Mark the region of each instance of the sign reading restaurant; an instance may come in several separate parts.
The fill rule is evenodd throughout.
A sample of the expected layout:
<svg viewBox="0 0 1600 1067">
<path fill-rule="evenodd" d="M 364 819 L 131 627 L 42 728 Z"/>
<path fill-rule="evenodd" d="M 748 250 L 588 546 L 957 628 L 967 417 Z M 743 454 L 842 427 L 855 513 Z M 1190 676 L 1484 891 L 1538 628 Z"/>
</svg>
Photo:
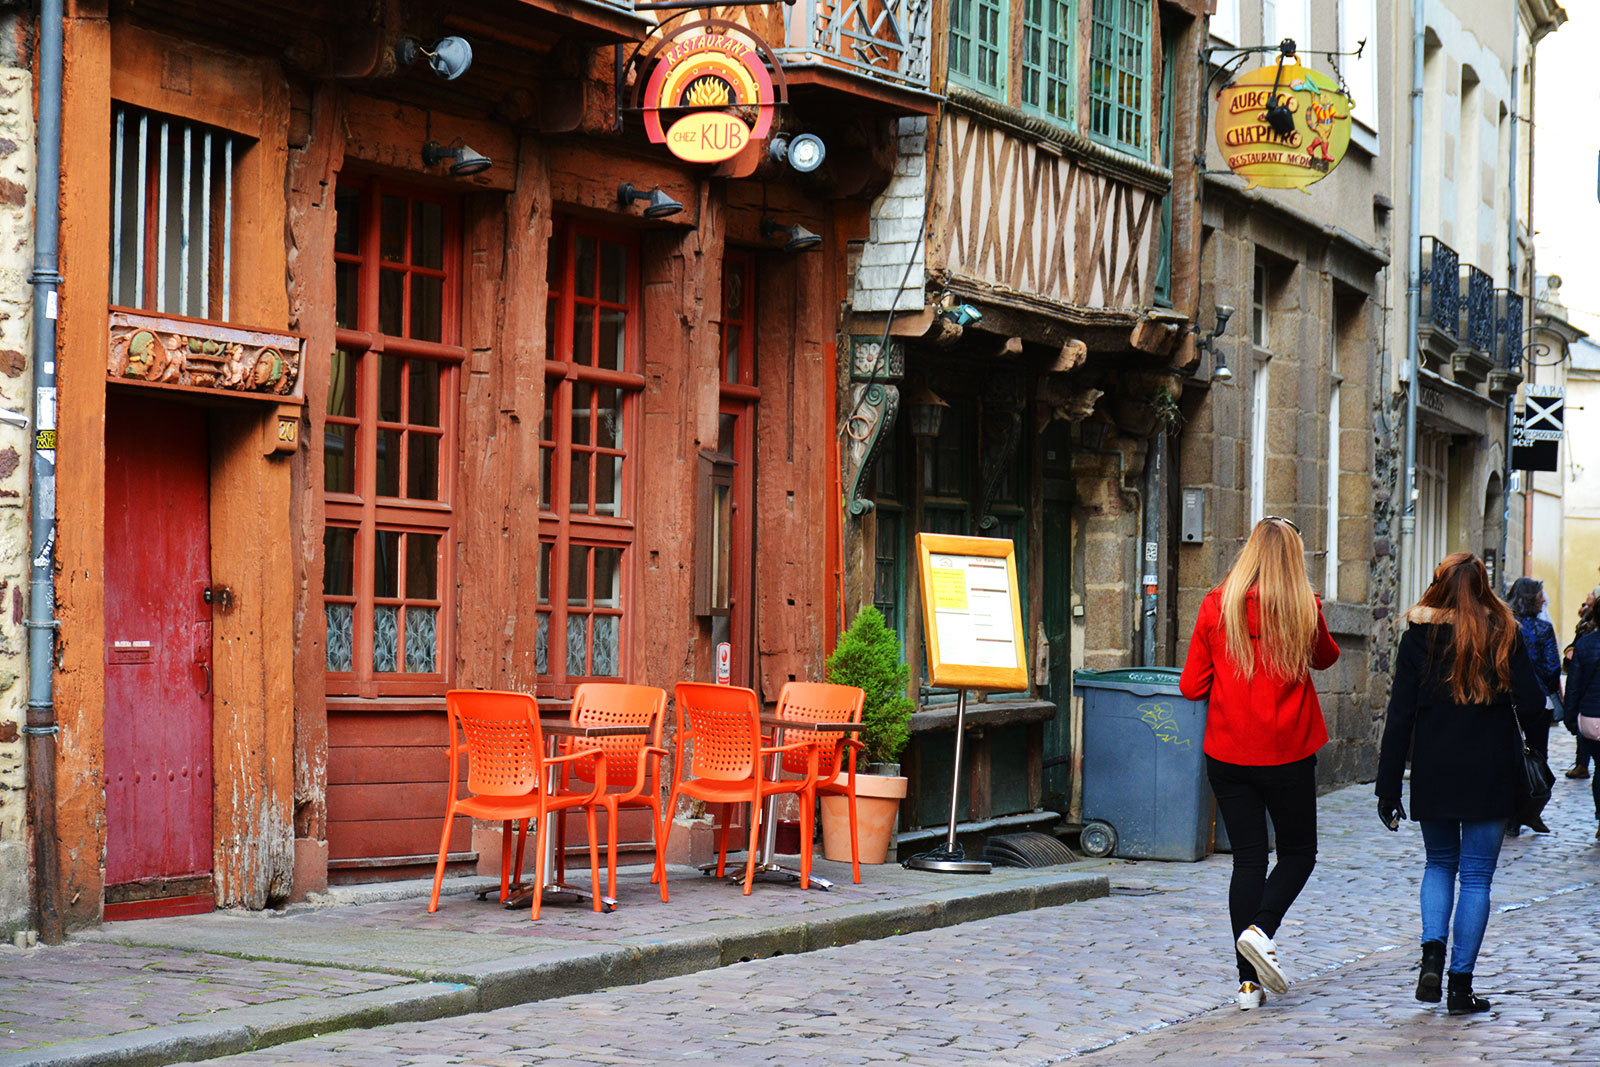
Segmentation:
<svg viewBox="0 0 1600 1067">
<path fill-rule="evenodd" d="M 1351 101 L 1331 77 L 1302 66 L 1292 54 L 1275 63 L 1245 74 L 1218 92 L 1219 105 L 1215 127 L 1216 140 L 1228 168 L 1246 179 L 1249 187 L 1303 189 L 1329 175 L 1345 155 L 1351 135 Z"/>
<path fill-rule="evenodd" d="M 771 49 L 747 28 L 722 20 L 707 19 L 681 27 L 660 44 L 652 55 L 656 63 L 645 87 L 643 112 L 649 141 L 666 145 L 673 154 L 691 163 L 718 163 L 734 157 L 752 141 L 762 139 L 770 129 L 777 97 L 771 75 L 761 57 Z M 663 114 L 681 113 L 664 126 Z"/>
</svg>

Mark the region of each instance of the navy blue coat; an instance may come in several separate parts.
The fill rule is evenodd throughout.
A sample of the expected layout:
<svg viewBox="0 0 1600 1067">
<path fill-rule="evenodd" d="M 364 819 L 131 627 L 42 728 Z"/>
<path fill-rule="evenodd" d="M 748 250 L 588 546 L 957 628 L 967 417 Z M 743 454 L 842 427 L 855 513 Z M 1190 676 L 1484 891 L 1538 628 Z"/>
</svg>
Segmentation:
<svg viewBox="0 0 1600 1067">
<path fill-rule="evenodd" d="M 1577 639 L 1569 668 L 1564 709 L 1564 723 L 1569 731 L 1576 733 L 1578 715 L 1600 716 L 1600 652 L 1600 632 L 1589 632 Z"/>
<path fill-rule="evenodd" d="M 1407 751 L 1411 751 L 1410 814 L 1411 819 L 1475 821 L 1512 818 L 1519 793 L 1521 746 L 1516 720 L 1526 729 L 1548 724 L 1543 692 L 1519 633 L 1511 659 L 1511 691 L 1484 705 L 1457 705 L 1444 681 L 1451 667 L 1452 626 L 1427 609 L 1414 609 L 1399 646 L 1394 680 L 1380 750 L 1376 795 L 1383 798 L 1400 798 Z"/>
<path fill-rule="evenodd" d="M 1536 616 L 1517 616 L 1517 622 L 1538 680 L 1547 695 L 1560 695 L 1560 657 L 1554 630 L 1551 623 Z"/>
</svg>

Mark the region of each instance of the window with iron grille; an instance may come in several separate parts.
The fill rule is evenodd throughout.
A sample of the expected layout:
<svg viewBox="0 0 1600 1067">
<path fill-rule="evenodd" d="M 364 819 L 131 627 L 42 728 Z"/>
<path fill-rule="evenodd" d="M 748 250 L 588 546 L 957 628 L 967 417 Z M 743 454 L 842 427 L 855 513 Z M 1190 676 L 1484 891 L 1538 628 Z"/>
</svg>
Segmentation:
<svg viewBox="0 0 1600 1067">
<path fill-rule="evenodd" d="M 1148 149 L 1151 11 L 1149 0 L 1093 0 L 1090 65 L 1090 132 L 1094 139 L 1117 149 L 1143 157 Z"/>
<path fill-rule="evenodd" d="M 117 103 L 113 109 L 111 153 L 111 303 L 123 307 L 221 321 L 230 320 L 235 168 L 249 142 L 235 134 L 174 117 Z"/>
<path fill-rule="evenodd" d="M 1009 18 L 1005 0 L 950 0 L 949 73 L 952 82 L 1003 100 L 1005 95 L 1006 39 L 1009 34 Z"/>
<path fill-rule="evenodd" d="M 639 371 L 640 294 L 637 243 L 631 236 L 559 220 L 550 242 L 545 371 L 545 405 L 541 424 L 540 559 L 537 606 L 536 669 L 548 695 L 565 695 L 582 680 L 621 677 L 626 669 L 624 626 L 634 532 L 633 498 L 636 473 L 633 467 L 638 401 L 645 382 Z"/>
<path fill-rule="evenodd" d="M 1023 58 L 1021 96 L 1022 106 L 1069 125 L 1075 125 L 1074 58 L 1073 44 L 1076 36 L 1075 0 L 1024 0 L 1023 37 Z"/>
<path fill-rule="evenodd" d="M 450 676 L 457 382 L 464 351 L 459 345 L 459 209 L 455 200 L 369 178 L 342 181 L 336 193 L 336 348 L 331 354 L 323 433 L 325 514 L 323 595 L 327 628 L 327 691 L 331 694 L 370 696 L 437 692 Z"/>
</svg>

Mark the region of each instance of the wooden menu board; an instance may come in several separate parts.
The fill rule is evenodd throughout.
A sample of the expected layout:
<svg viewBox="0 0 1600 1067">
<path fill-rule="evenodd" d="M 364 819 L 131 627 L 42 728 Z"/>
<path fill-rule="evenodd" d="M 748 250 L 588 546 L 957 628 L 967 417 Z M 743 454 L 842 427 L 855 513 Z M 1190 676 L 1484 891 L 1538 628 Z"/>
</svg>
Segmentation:
<svg viewBox="0 0 1600 1067">
<path fill-rule="evenodd" d="M 918 533 L 917 544 L 930 684 L 941 687 L 1009 691 L 1025 690 L 1029 685 L 1013 542 L 1003 539 Z"/>
</svg>

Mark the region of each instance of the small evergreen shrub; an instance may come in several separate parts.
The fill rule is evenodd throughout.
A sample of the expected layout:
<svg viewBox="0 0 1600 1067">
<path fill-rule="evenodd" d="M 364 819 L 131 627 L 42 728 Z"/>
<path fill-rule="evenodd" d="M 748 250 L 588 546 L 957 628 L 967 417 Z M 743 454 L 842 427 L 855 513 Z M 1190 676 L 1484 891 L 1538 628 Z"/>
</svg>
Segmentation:
<svg viewBox="0 0 1600 1067">
<path fill-rule="evenodd" d="M 863 755 L 867 762 L 894 763 L 910 739 L 909 722 L 914 706 L 906 694 L 910 669 L 902 660 L 900 639 L 896 633 L 886 627 L 882 615 L 875 607 L 867 606 L 860 611 L 842 636 L 835 650 L 826 662 L 826 680 L 831 683 L 858 686 L 864 694 L 861 740 L 865 747 Z"/>
</svg>

